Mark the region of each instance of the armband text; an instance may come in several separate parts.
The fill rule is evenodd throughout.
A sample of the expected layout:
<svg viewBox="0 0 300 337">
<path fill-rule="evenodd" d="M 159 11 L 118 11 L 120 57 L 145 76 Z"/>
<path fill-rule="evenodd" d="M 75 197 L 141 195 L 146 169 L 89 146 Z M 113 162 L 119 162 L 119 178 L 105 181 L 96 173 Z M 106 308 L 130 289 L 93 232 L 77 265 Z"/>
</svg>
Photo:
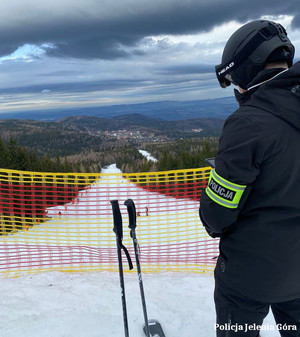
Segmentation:
<svg viewBox="0 0 300 337">
<path fill-rule="evenodd" d="M 247 186 L 245 185 L 240 185 L 229 181 L 223 178 L 216 173 L 215 169 L 213 169 L 210 174 L 208 185 L 206 189 L 206 192 L 210 199 L 224 207 L 231 208 L 237 208 L 244 191 Z"/>
</svg>

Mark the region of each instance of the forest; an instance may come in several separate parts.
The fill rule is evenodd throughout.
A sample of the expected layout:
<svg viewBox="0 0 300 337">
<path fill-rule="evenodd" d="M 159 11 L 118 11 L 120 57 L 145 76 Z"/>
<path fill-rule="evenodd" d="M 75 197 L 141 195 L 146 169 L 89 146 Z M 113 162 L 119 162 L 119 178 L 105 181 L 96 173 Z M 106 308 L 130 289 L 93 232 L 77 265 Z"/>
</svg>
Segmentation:
<svg viewBox="0 0 300 337">
<path fill-rule="evenodd" d="M 101 168 L 115 163 L 124 173 L 157 171 L 161 171 L 177 169 L 194 168 L 205 166 L 205 158 L 216 156 L 218 145 L 218 139 L 214 137 L 208 137 L 184 139 L 180 139 L 158 143 L 140 143 L 136 144 L 127 140 L 112 140 L 103 142 L 94 149 L 85 150 L 75 154 L 64 156 L 58 154 L 50 156 L 47 152 L 42 154 L 19 144 L 12 136 L 6 142 L 0 137 L 0 168 L 24 170 L 27 171 L 50 172 L 76 172 L 81 173 L 86 172 L 97 173 L 101 171 Z M 139 149 L 146 150 L 159 161 L 155 162 L 148 161 L 144 156 L 139 153 Z"/>
<path fill-rule="evenodd" d="M 57 155 L 53 158 L 51 158 L 45 153 L 43 157 L 38 156 L 36 152 L 32 150 L 28 150 L 25 146 L 20 146 L 12 136 L 8 142 L 4 142 L 0 136 L 0 168 L 19 170 L 44 172 L 73 172 L 73 168 L 71 164 L 66 160 L 68 159 L 63 159 Z"/>
</svg>

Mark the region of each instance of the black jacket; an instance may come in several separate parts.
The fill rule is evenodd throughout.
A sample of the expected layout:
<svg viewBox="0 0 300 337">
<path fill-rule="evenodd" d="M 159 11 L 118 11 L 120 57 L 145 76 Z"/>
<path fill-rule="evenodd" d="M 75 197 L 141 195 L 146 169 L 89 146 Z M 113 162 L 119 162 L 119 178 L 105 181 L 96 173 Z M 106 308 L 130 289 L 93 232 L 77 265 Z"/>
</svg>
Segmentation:
<svg viewBox="0 0 300 337">
<path fill-rule="evenodd" d="M 229 287 L 256 300 L 270 303 L 300 298 L 300 61 L 288 70 L 241 96 L 242 102 L 239 109 L 226 120 L 219 145 L 219 151 L 216 161 L 216 172 L 225 179 L 233 183 L 248 186 L 237 209 L 233 209 L 221 206 L 209 198 L 204 191 L 200 201 L 200 217 L 208 232 L 213 236 L 220 236 L 220 254 L 215 271 L 215 277 Z M 283 70 L 275 69 L 262 72 L 261 76 L 269 78 Z"/>
</svg>

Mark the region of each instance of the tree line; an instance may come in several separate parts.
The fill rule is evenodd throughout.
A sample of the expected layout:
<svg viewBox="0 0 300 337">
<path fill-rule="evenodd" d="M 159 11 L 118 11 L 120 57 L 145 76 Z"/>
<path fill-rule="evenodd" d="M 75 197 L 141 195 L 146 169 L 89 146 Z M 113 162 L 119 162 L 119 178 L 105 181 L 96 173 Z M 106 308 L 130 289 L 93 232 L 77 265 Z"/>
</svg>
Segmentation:
<svg viewBox="0 0 300 337">
<path fill-rule="evenodd" d="M 76 154 L 63 157 L 57 154 L 51 158 L 46 152 L 42 156 L 38 155 L 36 151 L 32 150 L 18 144 L 12 136 L 5 142 L 0 136 L 0 168 L 12 169 L 28 171 L 49 172 L 58 172 L 99 173 L 101 168 L 114 163 L 125 173 L 160 171 L 182 169 L 194 168 L 206 166 L 205 159 L 216 156 L 218 147 L 218 138 L 202 138 L 184 139 L 158 143 L 152 143 L 134 144 L 126 140 L 118 140 L 102 143 L 97 149 L 93 149 L 82 151 Z M 138 148 L 146 150 L 157 159 L 157 163 L 149 161 L 139 153 Z"/>
<path fill-rule="evenodd" d="M 50 172 L 74 172 L 74 168 L 67 159 L 63 159 L 57 155 L 56 157 L 50 158 L 47 153 L 41 158 L 32 150 L 28 150 L 26 147 L 18 145 L 14 138 L 11 136 L 8 142 L 4 142 L 0 136 L 0 168 L 29 171 Z"/>
<path fill-rule="evenodd" d="M 194 138 L 192 139 L 186 139 L 178 140 L 170 142 L 163 144 L 151 144 L 145 145 L 145 149 L 149 151 L 153 156 L 159 159 L 155 167 L 157 171 L 196 168 L 207 166 L 204 159 L 214 157 L 217 155 L 218 147 L 218 138 Z"/>
</svg>

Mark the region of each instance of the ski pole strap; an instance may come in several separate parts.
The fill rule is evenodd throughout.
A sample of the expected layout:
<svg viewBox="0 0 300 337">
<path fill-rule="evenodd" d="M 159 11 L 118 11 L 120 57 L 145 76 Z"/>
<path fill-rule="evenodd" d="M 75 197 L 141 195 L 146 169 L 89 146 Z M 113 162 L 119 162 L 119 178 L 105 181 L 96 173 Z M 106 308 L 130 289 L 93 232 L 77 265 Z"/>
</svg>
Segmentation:
<svg viewBox="0 0 300 337">
<path fill-rule="evenodd" d="M 133 266 L 131 258 L 129 253 L 127 249 L 123 244 L 122 241 L 119 241 L 118 244 L 120 248 L 121 249 L 123 250 L 126 256 L 128 263 L 130 271 L 131 270 L 133 269 Z"/>
<path fill-rule="evenodd" d="M 132 268 L 133 270 L 133 266 L 131 258 L 129 253 L 125 246 L 123 245 L 122 241 L 123 237 L 123 233 L 122 218 L 119 206 L 118 200 L 111 200 L 110 202 L 112 206 L 114 225 L 113 230 L 116 235 L 117 239 L 118 248 L 122 249 L 125 253 L 129 266 L 130 271 Z"/>
<path fill-rule="evenodd" d="M 135 205 L 132 199 L 127 199 L 124 204 L 125 206 L 126 204 L 129 218 L 129 226 L 127 226 L 131 229 L 135 229 L 137 225 L 136 224 L 136 210 Z"/>
<path fill-rule="evenodd" d="M 215 169 L 212 169 L 210 175 L 208 185 L 206 189 L 206 193 L 209 197 L 211 199 L 215 202 L 224 207 L 233 209 L 238 208 L 240 201 L 245 190 L 247 186 L 245 185 L 240 185 L 229 181 L 223 178 L 216 173 Z"/>
</svg>

